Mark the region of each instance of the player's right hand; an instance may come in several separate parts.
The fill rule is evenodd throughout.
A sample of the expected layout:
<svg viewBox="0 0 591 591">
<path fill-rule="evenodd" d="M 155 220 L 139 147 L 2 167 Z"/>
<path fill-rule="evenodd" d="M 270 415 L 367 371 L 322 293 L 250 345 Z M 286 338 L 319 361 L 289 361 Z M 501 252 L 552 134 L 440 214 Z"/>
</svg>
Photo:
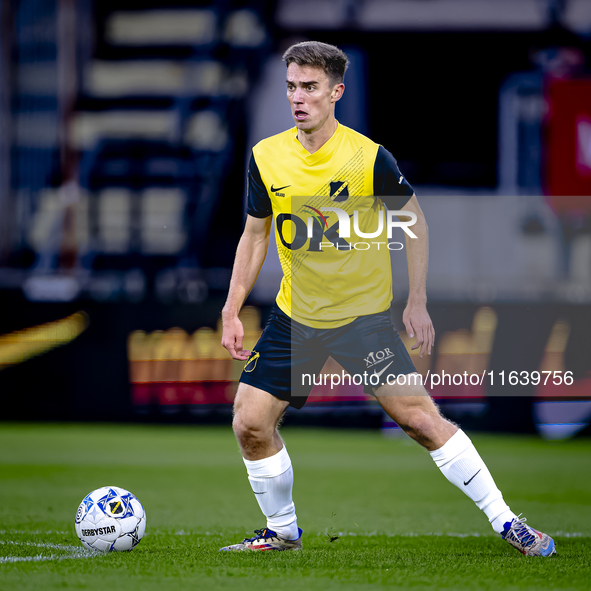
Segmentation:
<svg viewBox="0 0 591 591">
<path fill-rule="evenodd" d="M 242 361 L 246 361 L 250 356 L 250 351 L 242 349 L 244 334 L 244 329 L 242 323 L 237 316 L 230 318 L 226 318 L 222 317 L 223 325 L 222 345 L 227 349 L 233 359 Z"/>
</svg>

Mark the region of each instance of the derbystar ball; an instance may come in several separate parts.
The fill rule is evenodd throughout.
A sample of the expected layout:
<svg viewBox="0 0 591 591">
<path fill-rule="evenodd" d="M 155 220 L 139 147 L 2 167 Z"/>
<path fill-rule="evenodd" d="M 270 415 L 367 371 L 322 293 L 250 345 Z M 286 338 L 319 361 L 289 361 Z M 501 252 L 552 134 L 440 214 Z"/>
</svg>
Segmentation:
<svg viewBox="0 0 591 591">
<path fill-rule="evenodd" d="M 144 508 L 136 497 L 127 490 L 113 486 L 106 486 L 93 491 L 84 498 L 78 508 L 75 520 L 75 526 L 78 537 L 84 546 L 90 549 L 103 552 L 132 550 L 140 541 L 144 535 L 146 524 L 146 516 Z"/>
</svg>

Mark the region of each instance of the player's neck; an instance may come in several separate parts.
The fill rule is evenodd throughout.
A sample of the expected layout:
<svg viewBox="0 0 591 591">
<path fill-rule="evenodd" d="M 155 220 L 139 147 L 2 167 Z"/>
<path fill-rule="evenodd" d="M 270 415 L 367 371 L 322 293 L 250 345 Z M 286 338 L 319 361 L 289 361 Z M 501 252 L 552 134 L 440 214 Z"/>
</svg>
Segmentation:
<svg viewBox="0 0 591 591">
<path fill-rule="evenodd" d="M 304 148 L 311 154 L 319 150 L 334 134 L 338 126 L 338 123 L 334 116 L 327 119 L 322 127 L 316 130 L 307 132 L 303 130 L 298 130 L 297 137 Z"/>
</svg>

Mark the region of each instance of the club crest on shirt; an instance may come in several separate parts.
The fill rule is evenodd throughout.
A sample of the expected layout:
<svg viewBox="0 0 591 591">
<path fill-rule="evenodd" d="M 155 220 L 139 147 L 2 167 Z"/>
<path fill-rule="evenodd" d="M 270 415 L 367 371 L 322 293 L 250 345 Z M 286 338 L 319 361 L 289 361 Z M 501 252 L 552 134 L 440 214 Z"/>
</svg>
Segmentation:
<svg viewBox="0 0 591 591">
<path fill-rule="evenodd" d="M 334 181 L 330 183 L 330 196 L 334 202 L 342 202 L 346 201 L 349 196 L 348 188 L 349 182 L 347 181 Z"/>
</svg>

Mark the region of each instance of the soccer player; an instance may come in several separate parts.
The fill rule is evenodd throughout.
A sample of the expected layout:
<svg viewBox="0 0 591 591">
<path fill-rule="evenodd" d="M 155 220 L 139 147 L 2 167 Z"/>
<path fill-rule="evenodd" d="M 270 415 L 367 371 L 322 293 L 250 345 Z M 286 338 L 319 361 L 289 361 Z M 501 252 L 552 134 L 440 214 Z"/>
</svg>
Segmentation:
<svg viewBox="0 0 591 591">
<path fill-rule="evenodd" d="M 413 190 L 401 173 L 393 156 L 384 148 L 335 120 L 335 103 L 343 97 L 347 57 L 339 48 L 319 42 L 304 42 L 291 46 L 283 56 L 287 66 L 287 96 L 296 127 L 261 141 L 253 149 L 248 172 L 247 222 L 238 246 L 227 301 L 222 312 L 223 330 L 222 343 L 234 359 L 246 361 L 235 400 L 233 425 L 254 494 L 268 523 L 241 543 L 227 546 L 221 550 L 289 550 L 302 548 L 302 530 L 298 527 L 292 495 L 293 475 L 291 460 L 278 431 L 278 424 L 288 405 L 301 409 L 313 385 L 304 376 L 317 375 L 330 355 L 352 375 L 370 375 L 365 391 L 375 395 L 383 408 L 409 436 L 426 448 L 446 478 L 465 493 L 485 513 L 495 531 L 525 555 L 546 556 L 556 554 L 552 538 L 533 529 L 512 512 L 467 434 L 442 416 L 420 381 L 409 355 L 391 321 L 389 311 L 392 298 L 390 248 L 402 248 L 402 243 L 389 243 L 387 233 L 395 218 L 385 210 L 404 211 L 406 252 L 409 276 L 409 298 L 403 314 L 404 325 L 421 357 L 430 353 L 436 336 L 426 307 L 426 280 L 428 253 L 428 228 Z M 238 314 L 254 284 L 267 252 L 274 215 L 278 251 L 284 275 L 274 308 L 260 338 L 252 351 L 243 348 L 244 331 Z"/>
</svg>

